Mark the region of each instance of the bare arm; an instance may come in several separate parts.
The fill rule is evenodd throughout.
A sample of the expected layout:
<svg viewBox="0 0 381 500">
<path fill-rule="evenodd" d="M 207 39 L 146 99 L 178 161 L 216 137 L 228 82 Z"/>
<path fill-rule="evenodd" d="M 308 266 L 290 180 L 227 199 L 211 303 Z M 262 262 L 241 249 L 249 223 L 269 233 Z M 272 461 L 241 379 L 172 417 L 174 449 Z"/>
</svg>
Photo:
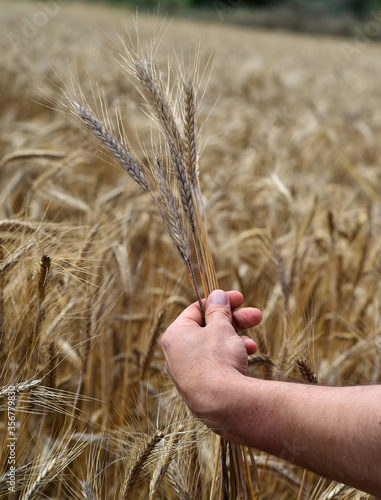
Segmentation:
<svg viewBox="0 0 381 500">
<path fill-rule="evenodd" d="M 212 409 L 210 423 L 225 437 L 233 441 L 246 444 L 290 461 L 324 476 L 355 487 L 375 495 L 381 495 L 381 386 L 331 388 L 251 379 L 242 375 L 238 375 L 221 386 L 215 399 L 229 398 L 229 402 L 222 413 L 218 415 L 218 409 Z"/>
<path fill-rule="evenodd" d="M 247 378 L 247 354 L 254 353 L 257 347 L 251 339 L 239 337 L 236 332 L 259 323 L 261 319 L 260 311 L 252 308 L 235 309 L 242 304 L 243 298 L 239 292 L 213 292 L 206 305 L 206 326 L 201 328 L 202 320 L 198 304 L 188 307 L 169 328 L 162 338 L 162 346 L 166 358 L 167 368 L 179 391 L 192 411 L 216 432 L 232 441 L 248 445 L 280 457 L 320 474 L 376 495 L 381 495 L 381 386 L 343 387 L 322 387 Z M 228 304 L 223 303 L 228 296 Z"/>
</svg>

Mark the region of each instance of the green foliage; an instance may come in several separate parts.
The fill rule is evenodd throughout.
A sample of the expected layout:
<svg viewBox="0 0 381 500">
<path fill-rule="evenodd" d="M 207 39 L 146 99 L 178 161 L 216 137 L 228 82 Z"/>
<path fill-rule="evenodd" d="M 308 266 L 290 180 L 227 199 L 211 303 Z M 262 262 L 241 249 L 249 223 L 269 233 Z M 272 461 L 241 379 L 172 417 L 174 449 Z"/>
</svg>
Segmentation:
<svg viewBox="0 0 381 500">
<path fill-rule="evenodd" d="M 293 5 L 298 7 L 302 7 L 313 12 L 328 14 L 339 15 L 350 13 L 363 18 L 369 17 L 371 11 L 376 10 L 381 8 L 381 0 L 293 0 L 290 2 L 279 0 L 277 5 L 284 4 Z M 249 3 L 254 4 L 255 2 L 248 0 Z"/>
<path fill-rule="evenodd" d="M 116 5 L 123 6 L 123 5 L 128 6 L 139 7 L 139 9 L 143 9 L 148 8 L 153 10 L 159 8 L 160 11 L 164 11 L 182 9 L 190 6 L 193 0 L 138 0 L 105 0 L 109 3 Z M 93 2 L 99 0 L 87 0 Z"/>
<path fill-rule="evenodd" d="M 287 7 L 291 9 L 301 9 L 305 12 L 328 15 L 341 15 L 349 13 L 361 18 L 365 19 L 369 17 L 371 12 L 381 10 L 381 0 L 218 0 L 218 4 L 224 5 L 229 9 L 234 9 L 243 7 L 258 8 L 262 8 Z M 108 3 L 143 8 L 155 9 L 159 6 L 160 11 L 173 11 L 191 7 L 200 8 L 214 9 L 217 1 L 205 0 L 106 0 Z M 101 0 L 87 0 L 91 2 L 103 1 Z"/>
<path fill-rule="evenodd" d="M 244 6 L 248 6 L 256 8 L 269 8 L 277 6 L 294 7 L 302 8 L 308 10 L 331 14 L 341 14 L 349 12 L 361 17 L 368 17 L 373 9 L 374 10 L 381 9 L 381 0 L 240 0 L 224 0 L 225 4 L 231 7 L 240 5 Z M 211 3 L 209 0 L 192 0 L 193 5 L 209 7 Z"/>
</svg>

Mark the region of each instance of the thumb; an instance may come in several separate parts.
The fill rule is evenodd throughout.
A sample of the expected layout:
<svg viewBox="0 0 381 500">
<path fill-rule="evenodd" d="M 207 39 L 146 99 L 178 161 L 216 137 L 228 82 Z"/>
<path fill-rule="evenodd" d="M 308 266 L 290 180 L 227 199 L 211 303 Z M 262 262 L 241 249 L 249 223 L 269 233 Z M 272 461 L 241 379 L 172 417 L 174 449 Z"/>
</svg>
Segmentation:
<svg viewBox="0 0 381 500">
<path fill-rule="evenodd" d="M 231 325 L 233 322 L 232 313 L 229 298 L 226 292 L 218 289 L 213 291 L 209 296 L 206 302 L 205 307 L 205 321 L 206 325 L 216 321 L 228 321 Z"/>
</svg>

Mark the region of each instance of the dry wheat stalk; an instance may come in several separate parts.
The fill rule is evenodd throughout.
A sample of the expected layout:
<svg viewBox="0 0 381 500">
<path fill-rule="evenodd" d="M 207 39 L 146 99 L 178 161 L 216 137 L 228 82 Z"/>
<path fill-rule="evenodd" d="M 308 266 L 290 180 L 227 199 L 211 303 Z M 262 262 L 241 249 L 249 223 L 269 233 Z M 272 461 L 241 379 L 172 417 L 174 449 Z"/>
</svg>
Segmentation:
<svg viewBox="0 0 381 500">
<path fill-rule="evenodd" d="M 34 498 L 50 483 L 74 460 L 82 453 L 88 444 L 80 439 L 72 444 L 70 444 L 71 439 L 70 435 L 63 438 L 63 440 L 58 440 L 56 445 L 50 446 L 46 446 L 36 458 L 31 470 L 31 475 L 29 483 L 22 495 L 21 500 L 30 500 Z"/>
<path fill-rule="evenodd" d="M 40 268 L 38 284 L 38 302 L 33 331 L 30 337 L 27 341 L 29 357 L 28 377 L 31 377 L 38 361 L 41 325 L 45 312 L 43 306 L 46 290 L 46 283 L 47 281 L 51 263 L 51 259 L 47 255 L 43 255 L 40 262 Z"/>
<path fill-rule="evenodd" d="M 193 439 L 190 446 L 189 474 L 188 475 L 188 491 L 194 491 L 194 496 L 198 498 L 203 498 L 203 488 L 201 471 L 200 464 L 200 455 L 198 445 L 198 436 L 196 430 L 193 434 Z"/>
<path fill-rule="evenodd" d="M 347 486 L 341 483 L 332 482 L 325 491 L 318 496 L 315 500 L 371 500 L 372 496 Z"/>
<path fill-rule="evenodd" d="M 20 262 L 21 258 L 25 256 L 29 251 L 31 249 L 36 245 L 36 242 L 32 241 L 21 247 L 17 252 L 13 253 L 1 264 L 0 269 L 0 283 L 4 276 L 8 272 L 15 266 Z"/>
<path fill-rule="evenodd" d="M 192 285 L 195 291 L 201 307 L 202 305 L 201 299 L 199 294 L 190 256 L 190 249 L 188 237 L 183 224 L 181 213 L 171 190 L 159 157 L 153 160 L 152 174 L 159 192 L 159 199 L 154 193 L 147 183 L 143 170 L 136 159 L 130 151 L 108 131 L 106 127 L 98 120 L 92 112 L 83 106 L 72 100 L 70 103 L 72 107 L 88 128 L 121 165 L 124 169 L 144 190 L 149 192 L 159 212 L 163 222 L 178 250 L 187 270 Z M 192 220 L 192 216 L 194 212 L 193 201 L 188 188 L 186 177 L 179 173 L 179 183 L 182 187 L 183 196 L 182 197 L 184 207 L 188 216 L 188 220 Z M 178 153 L 173 151 L 175 162 L 179 157 Z M 178 162 L 178 169 L 182 165 Z M 165 105 L 163 113 L 166 110 Z"/>
<path fill-rule="evenodd" d="M 82 262 L 87 256 L 94 239 L 95 239 L 98 233 L 100 227 L 100 223 L 96 223 L 92 228 L 86 237 L 86 241 L 81 251 L 75 266 L 78 267 L 80 266 Z"/>
<path fill-rule="evenodd" d="M 158 202 L 156 198 L 158 208 L 164 223 L 184 262 L 190 261 L 190 249 L 189 242 L 179 209 L 174 196 L 164 172 L 163 166 L 159 158 L 155 158 L 155 168 L 153 171 L 153 175 L 155 179 L 160 197 Z"/>
<path fill-rule="evenodd" d="M 265 379 L 270 380 L 272 379 L 272 371 L 273 373 L 272 367 L 272 363 L 269 357 L 269 351 L 268 346 L 267 339 L 261 327 L 260 326 L 257 330 L 257 340 L 259 352 L 262 354 L 263 358 L 264 361 L 268 360 L 269 362 L 270 363 L 264 362 Z M 250 359 L 249 362 L 250 364 Z"/>
<path fill-rule="evenodd" d="M 9 494 L 9 481 L 12 480 L 13 476 L 17 477 L 18 488 L 25 483 L 27 474 L 30 473 L 30 468 L 29 463 L 28 465 L 16 466 L 14 473 L 11 469 L 1 474 L 0 475 L 0 496 L 4 498 L 8 492 Z"/>
<path fill-rule="evenodd" d="M 0 223 L 0 231 L 23 230 L 21 231 L 33 232 L 36 230 L 35 229 L 31 223 L 25 221 L 19 220 L 1 220 Z"/>
<path fill-rule="evenodd" d="M 152 452 L 157 445 L 165 436 L 165 431 L 157 431 L 149 437 L 145 444 L 142 446 L 136 455 L 130 469 L 129 470 L 125 479 L 122 489 L 122 494 L 123 498 L 127 498 L 130 493 L 135 485 L 138 478 L 141 472 Z"/>
<path fill-rule="evenodd" d="M 4 304 L 4 299 L 3 290 L 1 286 L 1 281 L 0 284 L 0 353 L 3 353 L 3 347 L 5 331 L 5 323 Z"/>
<path fill-rule="evenodd" d="M 58 361 L 58 357 L 57 353 L 56 344 L 54 340 L 53 341 L 49 343 L 48 348 L 49 357 L 48 366 L 48 385 L 50 388 L 55 389 L 56 387 L 56 376 Z"/>
<path fill-rule="evenodd" d="M 190 187 L 187 177 L 187 173 L 182 159 L 178 150 L 170 137 L 168 137 L 168 142 L 171 160 L 175 171 L 178 184 L 178 188 L 183 208 L 189 223 L 193 235 L 195 231 L 195 211 L 194 206 L 193 199 Z"/>
<path fill-rule="evenodd" d="M 86 481 L 82 481 L 80 482 L 81 486 L 81 491 L 84 500 L 97 500 L 98 497 L 97 496 L 94 490 L 91 485 L 87 482 Z"/>
<path fill-rule="evenodd" d="M 156 493 L 167 470 L 172 460 L 181 434 L 175 431 L 169 435 L 168 439 L 162 440 L 161 444 L 160 453 L 160 458 L 152 474 L 149 487 L 149 500 L 153 500 L 154 496 Z M 179 432 L 181 429 L 179 427 Z"/>
<path fill-rule="evenodd" d="M 22 497 L 22 500 L 29 500 L 35 497 L 40 491 L 43 487 L 47 485 L 50 481 L 49 475 L 50 475 L 56 466 L 57 460 L 58 458 L 54 457 L 47 462 L 45 466 L 35 479 L 28 489 Z"/>
<path fill-rule="evenodd" d="M 288 305 L 290 291 L 289 287 L 289 283 L 286 276 L 286 271 L 284 261 L 282 256 L 276 244 L 274 244 L 273 247 L 274 255 L 278 266 L 282 291 L 284 298 L 286 308 Z"/>
<path fill-rule="evenodd" d="M 33 158 L 41 158 L 58 159 L 62 159 L 66 157 L 66 153 L 59 152 L 46 150 L 21 150 L 14 152 L 10 153 L 2 158 L 0 162 L 0 168 L 4 166 L 9 162 L 20 159 Z"/>
<path fill-rule="evenodd" d="M 78 399 L 76 394 L 62 390 L 49 388 L 44 386 L 40 386 L 41 380 L 35 380 L 12 386 L 3 387 L 0 391 L 0 399 L 7 397 L 12 392 L 14 387 L 17 395 L 18 406 L 16 411 L 25 413 L 29 415 L 42 415 L 47 411 L 53 413 L 66 415 L 72 417 L 76 416 L 76 410 L 75 406 L 77 399 L 89 401 L 91 399 L 81 395 Z M 4 410 L 8 407 L 6 402 L 0 406 L 0 410 Z M 77 419 L 85 419 L 81 416 L 78 416 Z"/>
<path fill-rule="evenodd" d="M 147 349 L 143 357 L 140 365 L 139 374 L 139 379 L 142 380 L 147 372 L 153 357 L 155 346 L 156 348 L 158 338 L 163 331 L 165 318 L 167 309 L 165 304 L 161 309 L 159 309 L 155 315 L 154 321 L 151 327 L 148 337 L 148 344 Z"/>
<path fill-rule="evenodd" d="M 193 288 L 196 294 L 201 310 L 203 310 L 201 298 L 199 293 L 191 259 L 190 245 L 186 230 L 184 226 L 180 211 L 167 179 L 162 165 L 159 158 L 155 158 L 155 164 L 156 168 L 152 169 L 152 175 L 155 180 L 159 195 L 158 199 L 151 191 L 151 195 L 158 209 L 164 224 L 176 247 L 183 261 Z"/>
<path fill-rule="evenodd" d="M 142 169 L 138 162 L 122 144 L 127 142 L 124 136 L 119 142 L 115 137 L 89 110 L 74 100 L 70 101 L 71 106 L 85 124 L 141 187 L 150 194 L 160 214 L 162 220 L 184 263 L 191 283 L 195 291 L 202 312 L 204 312 L 191 257 L 191 249 L 188 237 L 188 231 L 192 234 L 196 254 L 196 258 L 205 296 L 218 287 L 213 261 L 208 243 L 206 218 L 199 185 L 197 181 L 197 153 L 195 135 L 195 98 L 193 86 L 189 82 L 181 86 L 183 94 L 177 100 L 182 103 L 183 110 L 180 114 L 185 121 L 181 134 L 175 118 L 175 109 L 170 105 L 152 61 L 140 60 L 127 51 L 127 57 L 123 57 L 125 64 L 124 68 L 135 80 L 135 84 L 144 98 L 165 138 L 166 147 L 159 146 L 153 156 L 149 160 L 151 181 L 147 181 Z M 235 445 L 230 445 L 235 461 L 230 464 L 231 472 L 230 479 L 232 491 L 245 496 L 253 497 L 253 489 L 244 464 L 248 462 L 245 450 Z M 225 450 L 230 446 L 223 439 L 220 444 L 221 456 L 221 467 L 226 496 L 229 490 L 229 472 L 227 466 Z M 126 479 L 122 494 L 127 494 L 134 482 L 137 469 L 136 464 Z M 168 167 L 164 168 L 162 154 L 167 150 L 166 164 L 170 163 L 175 174 L 176 183 L 171 182 L 171 173 Z M 150 452 L 150 444 L 140 452 L 136 462 L 139 466 L 139 460 L 144 460 Z M 124 130 L 119 119 L 118 124 L 119 130 Z M 188 230 L 184 227 L 184 219 L 188 224 Z M 238 473 L 234 477 L 233 466 Z"/>
</svg>

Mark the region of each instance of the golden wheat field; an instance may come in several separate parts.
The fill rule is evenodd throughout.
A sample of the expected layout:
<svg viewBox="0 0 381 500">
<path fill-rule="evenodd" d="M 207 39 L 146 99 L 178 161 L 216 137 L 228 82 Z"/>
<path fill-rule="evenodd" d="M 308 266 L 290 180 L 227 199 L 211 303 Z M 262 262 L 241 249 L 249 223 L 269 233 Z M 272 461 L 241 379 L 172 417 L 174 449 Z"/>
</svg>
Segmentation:
<svg viewBox="0 0 381 500">
<path fill-rule="evenodd" d="M 381 47 L 375 42 L 349 52 L 355 41 L 237 28 L 217 19 L 210 24 L 182 19 L 164 21 L 122 10 L 52 0 L 49 13 L 43 3 L 0 1 L 0 371 L 0 497 L 10 499 L 208 499 L 218 470 L 217 437 L 194 419 L 180 400 L 166 372 L 159 338 L 171 321 L 196 298 L 178 251 L 167 233 L 151 197 L 124 172 L 69 109 L 65 95 L 78 95 L 113 127 L 122 130 L 143 167 L 158 136 L 137 89 L 119 64 L 127 45 L 143 45 L 155 35 L 158 42 L 154 63 L 175 94 L 177 83 L 188 76 L 198 59 L 197 114 L 200 183 L 208 224 L 209 243 L 220 288 L 241 290 L 246 302 L 263 310 L 263 323 L 249 333 L 258 343 L 258 352 L 249 359 L 250 376 L 304 383 L 302 367 L 310 363 L 320 385 L 355 385 L 381 382 L 381 322 L 380 311 L 381 243 L 381 89 L 380 85 Z M 253 488 L 259 499 L 314 499 L 371 498 L 365 494 L 307 472 L 287 462 L 252 449 L 249 458 Z M 219 496 L 218 478 L 214 498 Z"/>
</svg>

